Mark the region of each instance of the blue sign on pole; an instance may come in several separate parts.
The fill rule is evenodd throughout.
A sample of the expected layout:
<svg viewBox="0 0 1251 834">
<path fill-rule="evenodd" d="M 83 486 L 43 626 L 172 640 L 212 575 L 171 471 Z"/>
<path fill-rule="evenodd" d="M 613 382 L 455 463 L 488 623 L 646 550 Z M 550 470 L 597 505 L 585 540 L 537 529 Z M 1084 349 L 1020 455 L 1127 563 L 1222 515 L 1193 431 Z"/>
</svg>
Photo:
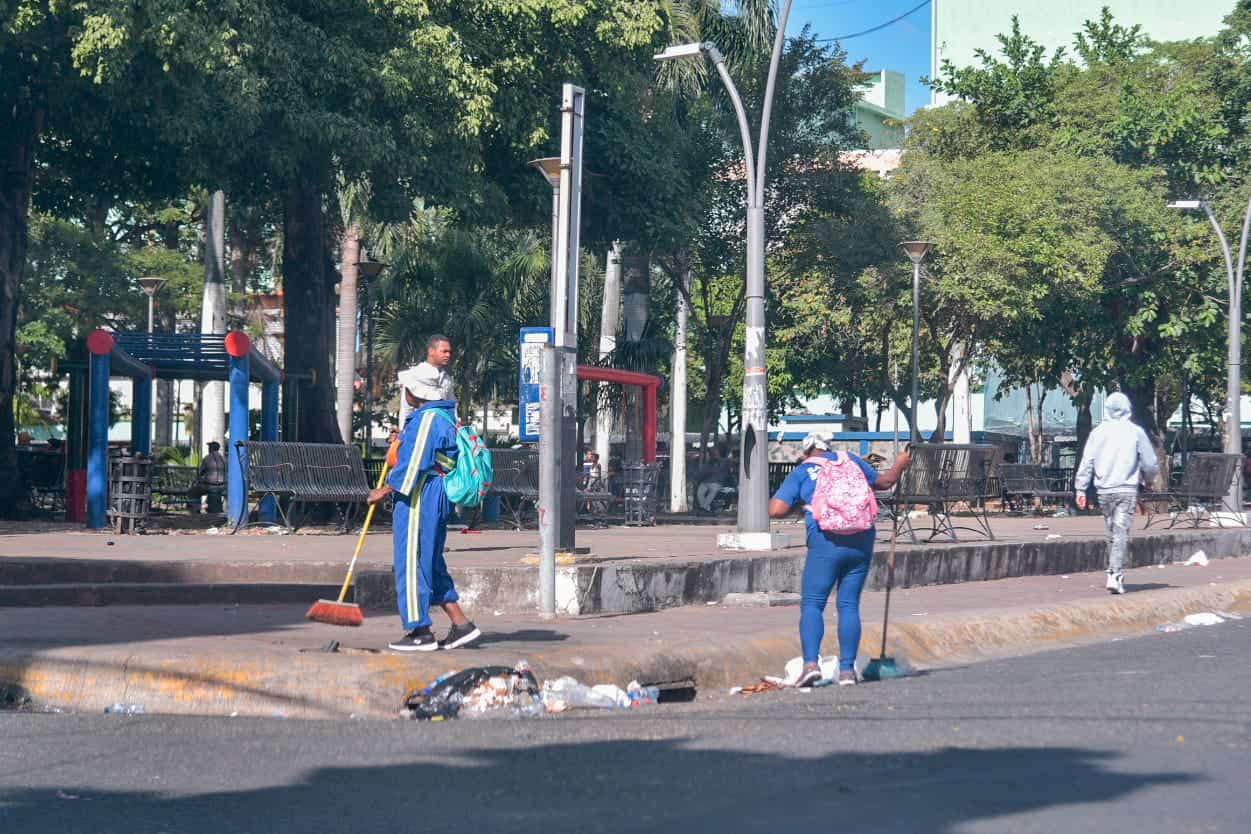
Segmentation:
<svg viewBox="0 0 1251 834">
<path fill-rule="evenodd" d="M 520 332 L 519 403 L 519 439 L 523 442 L 534 442 L 540 439 L 540 398 L 541 364 L 544 347 L 554 342 L 554 329 L 550 327 L 521 327 Z"/>
</svg>

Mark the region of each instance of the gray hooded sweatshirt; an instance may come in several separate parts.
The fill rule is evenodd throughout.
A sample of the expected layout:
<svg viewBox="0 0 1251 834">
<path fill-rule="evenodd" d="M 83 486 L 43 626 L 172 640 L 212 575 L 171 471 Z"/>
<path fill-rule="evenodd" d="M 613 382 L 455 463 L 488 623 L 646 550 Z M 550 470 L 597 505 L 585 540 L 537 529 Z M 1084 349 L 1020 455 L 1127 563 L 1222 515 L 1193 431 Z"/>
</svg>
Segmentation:
<svg viewBox="0 0 1251 834">
<path fill-rule="evenodd" d="M 1107 396 L 1104 408 L 1104 420 L 1090 433 L 1075 479 L 1075 489 L 1078 494 L 1084 493 L 1093 479 L 1097 491 L 1102 494 L 1136 494 L 1141 476 L 1151 479 L 1159 472 L 1157 458 L 1145 431 L 1130 420 L 1131 406 L 1129 399 L 1120 392 Z"/>
</svg>

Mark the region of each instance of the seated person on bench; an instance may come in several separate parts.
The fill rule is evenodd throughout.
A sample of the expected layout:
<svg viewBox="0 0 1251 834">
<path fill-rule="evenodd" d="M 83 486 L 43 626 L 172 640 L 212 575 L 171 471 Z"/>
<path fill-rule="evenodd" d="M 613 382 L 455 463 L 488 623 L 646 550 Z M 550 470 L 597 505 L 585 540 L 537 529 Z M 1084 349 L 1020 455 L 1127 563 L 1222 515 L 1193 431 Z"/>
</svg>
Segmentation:
<svg viewBox="0 0 1251 834">
<path fill-rule="evenodd" d="M 198 514 L 201 509 L 201 497 L 208 495 L 208 513 L 222 513 L 222 495 L 226 487 L 226 461 L 220 450 L 220 444 L 214 441 L 208 444 L 208 453 L 200 464 L 196 480 L 189 490 L 187 498 L 188 508 L 191 513 Z"/>
</svg>

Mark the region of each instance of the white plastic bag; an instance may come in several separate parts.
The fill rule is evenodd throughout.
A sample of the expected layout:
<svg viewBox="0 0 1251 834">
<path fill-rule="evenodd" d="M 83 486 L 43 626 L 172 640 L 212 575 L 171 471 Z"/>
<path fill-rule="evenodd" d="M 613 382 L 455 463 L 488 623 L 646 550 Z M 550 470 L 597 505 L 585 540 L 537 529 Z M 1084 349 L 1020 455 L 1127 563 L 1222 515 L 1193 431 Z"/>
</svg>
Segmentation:
<svg viewBox="0 0 1251 834">
<path fill-rule="evenodd" d="M 802 657 L 795 657 L 788 661 L 785 666 L 783 679 L 780 685 L 790 687 L 795 686 L 799 679 L 803 670 L 804 662 Z M 818 662 L 822 677 L 828 679 L 836 677 L 839 670 L 839 658 L 830 656 L 820 656 Z"/>
</svg>

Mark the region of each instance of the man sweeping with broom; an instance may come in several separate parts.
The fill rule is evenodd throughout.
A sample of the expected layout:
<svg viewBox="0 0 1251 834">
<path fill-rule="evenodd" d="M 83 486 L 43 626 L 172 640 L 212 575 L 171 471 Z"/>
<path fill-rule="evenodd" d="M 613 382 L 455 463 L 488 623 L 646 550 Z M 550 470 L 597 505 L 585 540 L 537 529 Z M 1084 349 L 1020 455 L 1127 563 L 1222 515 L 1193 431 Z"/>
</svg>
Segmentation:
<svg viewBox="0 0 1251 834">
<path fill-rule="evenodd" d="M 400 433 L 398 452 L 385 484 L 371 491 L 367 500 L 373 505 L 393 493 L 395 497 L 393 520 L 394 566 L 399 612 L 406 634 L 388 645 L 392 650 L 408 652 L 458 648 L 478 640 L 482 633 L 467 618 L 458 603 L 459 598 L 444 558 L 447 521 L 453 509 L 445 488 L 443 475 L 456 467 L 458 448 L 454 401 L 444 398 L 444 389 L 435 369 L 423 363 L 400 374 L 402 395 L 414 410 Z M 434 637 L 429 609 L 432 603 L 441 606 L 452 622 L 448 635 L 441 642 Z"/>
</svg>

